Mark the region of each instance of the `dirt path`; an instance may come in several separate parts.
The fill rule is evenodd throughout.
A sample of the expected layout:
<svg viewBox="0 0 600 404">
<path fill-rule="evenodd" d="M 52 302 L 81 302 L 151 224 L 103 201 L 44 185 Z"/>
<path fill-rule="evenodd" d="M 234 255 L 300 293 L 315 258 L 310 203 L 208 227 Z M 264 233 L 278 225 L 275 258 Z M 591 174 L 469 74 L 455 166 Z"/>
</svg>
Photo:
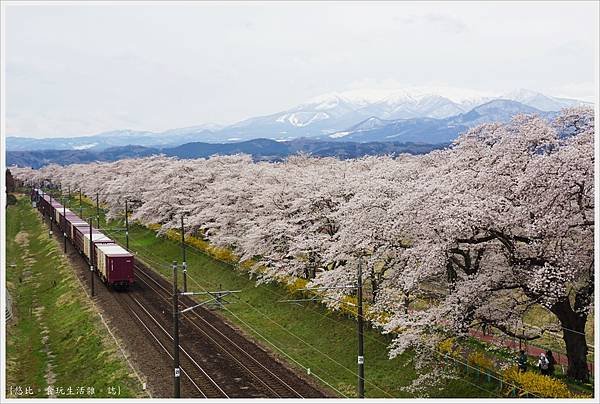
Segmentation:
<svg viewBox="0 0 600 404">
<path fill-rule="evenodd" d="M 519 350 L 523 349 L 528 356 L 539 357 L 541 353 L 545 353 L 546 350 L 537 346 L 524 343 L 520 345 L 517 340 L 500 338 L 485 334 L 478 330 L 471 330 L 470 333 L 473 337 L 493 345 L 498 346 L 505 347 L 515 351 L 515 358 Z M 568 357 L 565 355 L 557 352 L 553 352 L 557 365 L 561 366 L 564 374 L 568 365 Z M 588 368 L 591 374 L 593 374 L 594 368 L 594 362 L 588 362 Z"/>
</svg>

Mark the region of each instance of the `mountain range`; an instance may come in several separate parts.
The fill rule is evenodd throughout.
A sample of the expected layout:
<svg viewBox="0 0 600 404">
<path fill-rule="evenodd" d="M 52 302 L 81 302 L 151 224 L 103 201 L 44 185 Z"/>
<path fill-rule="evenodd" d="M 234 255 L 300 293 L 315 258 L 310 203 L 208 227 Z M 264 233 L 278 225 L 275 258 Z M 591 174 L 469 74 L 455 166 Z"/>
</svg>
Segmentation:
<svg viewBox="0 0 600 404">
<path fill-rule="evenodd" d="M 305 153 L 322 157 L 355 158 L 367 155 L 397 155 L 402 153 L 423 154 L 447 146 L 447 144 L 436 145 L 394 142 L 371 142 L 365 143 L 325 141 L 303 138 L 289 141 L 277 141 L 269 139 L 256 139 L 234 143 L 209 143 L 195 142 L 169 148 L 156 148 L 140 146 L 124 146 L 114 147 L 102 150 L 52 150 L 30 151 L 7 151 L 7 166 L 16 166 L 37 168 L 50 164 L 58 164 L 65 165 L 79 163 L 87 163 L 97 161 L 114 161 L 127 158 L 146 157 L 159 154 L 187 159 L 204 158 L 217 154 L 226 155 L 243 153 L 251 155 L 255 160 L 266 161 L 279 161 L 292 154 Z"/>
<path fill-rule="evenodd" d="M 383 120 L 373 116 L 345 130 L 331 134 L 327 137 L 340 141 L 368 142 L 377 141 L 392 141 L 415 142 L 434 144 L 449 142 L 453 141 L 457 136 L 470 128 L 486 122 L 507 122 L 515 115 L 520 113 L 527 114 L 536 114 L 542 117 L 551 118 L 557 112 L 549 111 L 543 111 L 515 101 L 496 99 L 474 108 L 468 112 L 445 118 L 415 118 L 391 120 Z"/>
<path fill-rule="evenodd" d="M 192 142 L 217 143 L 231 143 L 260 138 L 285 141 L 301 138 L 311 138 L 315 140 L 364 142 L 383 141 L 414 142 L 435 144 L 452 141 L 460 132 L 481 122 L 506 121 L 516 113 L 534 113 L 547 116 L 566 107 L 591 104 L 578 100 L 554 97 L 527 90 L 519 90 L 504 94 L 494 95 L 468 90 L 444 87 L 436 88 L 413 87 L 399 90 L 387 91 L 364 90 L 325 94 L 293 108 L 273 114 L 251 118 L 226 126 L 208 124 L 159 132 L 124 130 L 106 132 L 91 136 L 40 139 L 21 137 L 6 137 L 6 149 L 11 151 L 54 150 L 86 150 L 99 151 L 114 147 L 130 145 L 159 148 L 169 148 Z"/>
<path fill-rule="evenodd" d="M 549 118 L 556 112 L 546 112 L 515 101 L 497 99 L 478 106 L 467 112 L 445 118 L 415 118 L 388 120 L 370 117 L 344 131 L 336 132 L 324 137 L 304 137 L 285 141 L 261 138 L 237 142 L 223 143 L 191 142 L 176 146 L 150 147 L 135 145 L 120 146 L 102 149 L 7 151 L 7 165 L 29 166 L 36 168 L 53 163 L 62 164 L 85 163 L 95 161 L 113 161 L 125 158 L 143 157 L 161 154 L 183 158 L 202 158 L 217 154 L 224 155 L 243 153 L 252 155 L 255 160 L 278 161 L 290 155 L 301 152 L 323 157 L 353 158 L 369 155 L 393 155 L 403 153 L 420 154 L 449 145 L 459 134 L 480 123 L 496 121 L 505 122 L 518 113 L 533 113 Z"/>
</svg>

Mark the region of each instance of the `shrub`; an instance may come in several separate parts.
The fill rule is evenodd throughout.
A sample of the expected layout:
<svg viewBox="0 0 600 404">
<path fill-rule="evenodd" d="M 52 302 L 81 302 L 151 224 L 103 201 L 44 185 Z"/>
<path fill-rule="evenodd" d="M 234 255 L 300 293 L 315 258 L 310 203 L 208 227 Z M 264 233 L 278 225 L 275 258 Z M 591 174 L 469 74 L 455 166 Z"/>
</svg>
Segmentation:
<svg viewBox="0 0 600 404">
<path fill-rule="evenodd" d="M 145 226 L 151 230 L 156 231 L 160 230 L 161 226 L 160 224 L 153 223 L 149 224 L 148 224 Z"/>
<path fill-rule="evenodd" d="M 293 281 L 291 278 L 289 282 L 285 283 L 284 282 L 285 287 L 290 293 L 295 294 L 300 292 L 304 292 L 305 291 L 300 290 L 306 288 L 308 283 L 309 283 L 309 280 L 302 278 L 293 278 Z"/>
<path fill-rule="evenodd" d="M 185 240 L 186 244 L 194 247 L 204 252 L 217 260 L 226 262 L 232 264 L 238 263 L 238 257 L 229 249 L 215 246 L 200 238 L 186 234 Z M 181 240 L 181 234 L 178 230 L 170 229 L 163 234 L 169 239 L 178 242 Z M 145 226 L 154 231 L 158 231 L 162 228 L 160 224 L 149 224 Z"/>
<path fill-rule="evenodd" d="M 438 349 L 440 353 L 451 356 L 457 358 L 461 356 L 459 347 L 456 343 L 456 337 L 451 337 L 443 340 L 438 344 Z"/>
<path fill-rule="evenodd" d="M 483 353 L 478 351 L 474 351 L 476 352 L 471 352 L 468 356 L 468 362 L 472 365 L 477 366 L 484 369 L 494 369 L 494 362 Z"/>
<path fill-rule="evenodd" d="M 512 367 L 504 372 L 504 376 L 507 381 L 519 387 L 518 395 L 523 396 L 529 393 L 546 398 L 574 398 L 575 396 L 570 391 L 565 383 L 552 377 L 529 371 L 524 372 L 520 372 L 517 367 Z"/>
</svg>

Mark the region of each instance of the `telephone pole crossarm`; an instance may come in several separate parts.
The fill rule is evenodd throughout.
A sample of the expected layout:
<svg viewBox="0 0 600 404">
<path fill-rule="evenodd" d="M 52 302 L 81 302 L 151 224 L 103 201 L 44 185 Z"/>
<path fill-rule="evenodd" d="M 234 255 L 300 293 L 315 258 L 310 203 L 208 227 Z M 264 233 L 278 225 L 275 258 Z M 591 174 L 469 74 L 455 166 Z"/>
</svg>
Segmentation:
<svg viewBox="0 0 600 404">
<path fill-rule="evenodd" d="M 216 299 L 211 299 L 211 300 L 197 304 L 193 306 L 187 308 L 183 310 L 179 311 L 179 314 L 182 314 L 188 312 L 197 308 L 204 305 L 209 302 L 214 300 Z"/>
<path fill-rule="evenodd" d="M 217 295 L 222 294 L 226 294 L 239 293 L 243 291 L 241 290 L 218 290 L 220 291 L 215 291 L 195 292 L 184 292 L 179 294 L 182 295 L 205 295 L 207 294 L 216 296 Z"/>
</svg>

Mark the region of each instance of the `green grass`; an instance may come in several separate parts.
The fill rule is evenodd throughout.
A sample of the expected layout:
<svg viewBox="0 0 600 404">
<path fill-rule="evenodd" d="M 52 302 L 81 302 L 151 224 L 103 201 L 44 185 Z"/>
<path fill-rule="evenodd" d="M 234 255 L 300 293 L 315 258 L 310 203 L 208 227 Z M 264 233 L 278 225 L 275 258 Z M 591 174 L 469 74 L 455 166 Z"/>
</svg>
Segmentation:
<svg viewBox="0 0 600 404">
<path fill-rule="evenodd" d="M 142 396 L 140 383 L 135 379 L 101 321 L 83 290 L 56 240 L 49 238 L 47 229 L 40 219 L 39 214 L 31 207 L 28 196 L 20 197 L 18 204 L 7 208 L 6 245 L 7 285 L 13 301 L 13 318 L 7 325 L 7 397 L 27 397 L 17 393 L 18 389 L 22 391 L 29 387 L 32 393 L 29 397 L 47 397 L 47 366 L 50 361 L 55 380 L 52 386 L 64 389 L 56 398 L 75 397 L 118 397 L 107 393 L 109 388 L 119 389 L 121 398 Z M 94 388 L 94 394 L 88 394 L 88 388 Z M 45 334 L 48 341 L 42 342 Z"/>
<path fill-rule="evenodd" d="M 249 336 L 256 340 L 300 372 L 311 373 L 309 377 L 338 395 L 352 397 L 356 396 L 357 349 L 356 322 L 336 314 L 315 303 L 292 304 L 279 302 L 292 297 L 285 288 L 275 284 L 257 285 L 246 273 L 235 270 L 231 265 L 218 261 L 199 251 L 188 247 L 187 252 L 188 274 L 188 290 L 195 291 L 225 289 L 234 290 L 241 289 L 238 298 L 227 298 L 231 303 L 220 313 Z M 365 339 L 365 388 L 367 397 L 411 397 L 412 395 L 400 388 L 409 384 L 416 377 L 412 362 L 412 355 L 407 353 L 392 360 L 388 359 L 389 338 L 372 329 L 367 329 Z M 133 224 L 130 229 L 130 250 L 168 279 L 173 279 L 170 264 L 173 260 L 181 261 L 181 249 L 179 243 L 160 237 L 145 227 Z M 431 388 L 427 394 L 432 397 L 495 397 L 499 394 L 496 384 L 469 375 L 438 388 Z M 125 246 L 125 233 L 121 230 L 110 231 L 123 228 L 122 221 L 105 222 L 104 212 L 100 212 L 101 229 Z M 83 218 L 96 215 L 95 209 L 84 204 Z M 72 197 L 71 210 L 78 212 L 78 200 Z"/>
</svg>

